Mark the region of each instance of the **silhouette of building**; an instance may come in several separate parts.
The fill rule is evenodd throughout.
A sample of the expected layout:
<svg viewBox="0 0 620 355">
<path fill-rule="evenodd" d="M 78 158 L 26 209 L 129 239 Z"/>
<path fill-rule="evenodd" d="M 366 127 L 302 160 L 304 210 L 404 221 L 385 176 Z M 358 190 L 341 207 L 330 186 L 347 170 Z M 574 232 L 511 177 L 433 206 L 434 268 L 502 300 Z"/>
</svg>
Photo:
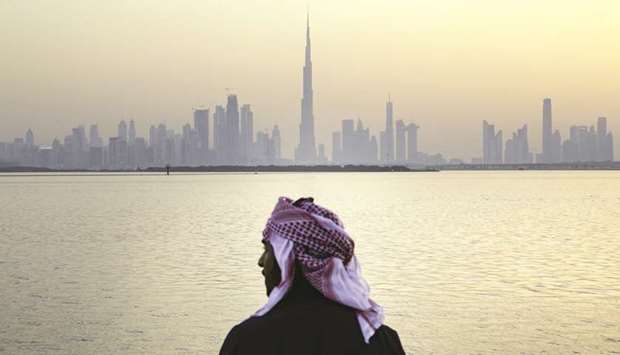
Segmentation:
<svg viewBox="0 0 620 355">
<path fill-rule="evenodd" d="M 240 161 L 243 163 L 248 163 L 251 159 L 251 152 L 253 144 L 253 113 L 249 104 L 241 105 L 241 117 L 240 140 L 240 144 L 241 156 Z"/>
<path fill-rule="evenodd" d="M 278 125 L 275 125 L 272 130 L 272 137 L 274 149 L 274 158 L 276 162 L 282 159 L 281 150 L 281 134 Z"/>
<path fill-rule="evenodd" d="M 370 130 L 364 126 L 360 119 L 357 120 L 357 126 L 355 126 L 355 121 L 351 119 L 342 120 L 342 131 L 332 133 L 332 162 L 342 164 L 376 164 L 378 155 L 376 138 L 370 136 Z"/>
<path fill-rule="evenodd" d="M 333 132 L 332 135 L 332 162 L 335 163 L 340 163 L 342 160 L 342 141 L 341 137 L 342 137 L 340 132 Z"/>
<path fill-rule="evenodd" d="M 597 121 L 596 131 L 594 126 L 575 125 L 570 127 L 570 132 L 569 139 L 565 140 L 562 146 L 562 157 L 564 162 L 580 162 L 603 161 L 613 161 L 613 138 L 612 133 L 607 131 L 607 121 L 605 117 L 599 117 Z"/>
<path fill-rule="evenodd" d="M 550 98 L 545 98 L 543 101 L 542 140 L 542 151 L 539 162 L 544 163 L 557 163 L 561 161 L 562 147 L 561 137 L 558 130 L 553 130 L 552 102 Z"/>
<path fill-rule="evenodd" d="M 407 162 L 414 163 L 418 162 L 418 132 L 419 126 L 413 123 L 407 124 Z"/>
<path fill-rule="evenodd" d="M 320 164 L 324 164 L 327 163 L 327 158 L 325 154 L 325 148 L 324 144 L 319 144 L 318 147 L 318 161 L 316 161 Z"/>
<path fill-rule="evenodd" d="M 502 132 L 500 129 L 496 134 L 495 130 L 495 126 L 490 124 L 486 121 L 487 120 L 483 121 L 482 136 L 483 140 L 482 144 L 483 148 L 483 164 L 501 164 L 503 159 L 503 149 L 502 147 L 503 143 Z"/>
<path fill-rule="evenodd" d="M 505 154 L 504 163 L 511 164 L 526 164 L 533 163 L 533 156 L 529 149 L 528 136 L 527 129 L 527 125 L 524 126 L 513 133 L 512 137 L 507 140 L 505 146 Z"/>
<path fill-rule="evenodd" d="M 32 147 L 35 145 L 34 138 L 34 134 L 32 130 L 30 129 L 28 129 L 25 135 L 25 143 L 28 147 Z"/>
<path fill-rule="evenodd" d="M 205 164 L 208 162 L 209 152 L 209 137 L 210 133 L 209 124 L 209 115 L 210 111 L 207 109 L 195 109 L 193 113 L 194 121 L 194 128 L 198 134 L 199 140 L 199 164 Z"/>
<path fill-rule="evenodd" d="M 299 144 L 295 151 L 295 162 L 302 163 L 310 164 L 316 162 L 316 151 L 314 125 L 313 104 L 312 66 L 311 53 L 310 27 L 309 24 L 309 16 L 308 14 L 307 23 L 305 57 L 305 63 L 303 69 L 303 96 L 301 100 L 301 122 L 299 128 Z"/>
<path fill-rule="evenodd" d="M 395 162 L 402 163 L 406 161 L 406 126 L 403 120 L 396 120 L 395 151 Z"/>
<path fill-rule="evenodd" d="M 103 147 L 103 141 L 99 133 L 98 127 L 95 123 L 89 127 L 89 145 L 92 147 Z"/>
<path fill-rule="evenodd" d="M 389 98 L 386 104 L 386 120 L 385 129 L 381 135 L 381 154 L 382 156 L 381 161 L 386 164 L 391 163 L 394 159 L 394 138 L 393 115 L 393 104 Z"/>
<path fill-rule="evenodd" d="M 226 114 L 226 135 L 227 139 L 225 143 L 225 152 L 226 164 L 235 164 L 239 163 L 240 157 L 240 153 L 239 136 L 240 132 L 239 107 L 237 97 L 236 95 L 228 95 L 227 99 Z"/>
<path fill-rule="evenodd" d="M 597 137 L 596 150 L 597 148 L 596 157 L 596 161 L 613 161 L 613 138 L 612 133 L 607 131 L 607 119 L 604 117 L 599 117 L 597 121 Z"/>
<path fill-rule="evenodd" d="M 225 110 L 223 106 L 218 105 L 215 107 L 214 120 L 214 147 L 216 159 L 218 164 L 224 163 L 225 159 L 227 137 L 226 120 L 226 114 Z"/>
<path fill-rule="evenodd" d="M 350 119 L 342 120 L 342 161 L 346 163 L 350 163 L 353 161 L 354 149 L 355 132 L 354 131 L 354 120 Z"/>
<path fill-rule="evenodd" d="M 552 163 L 552 135 L 553 134 L 552 127 L 552 104 L 550 98 L 545 98 L 543 101 L 543 109 L 542 132 L 542 162 L 547 163 Z"/>
<path fill-rule="evenodd" d="M 133 145 L 135 143 L 136 135 L 135 123 L 134 120 L 130 120 L 127 140 L 129 145 Z"/>
<path fill-rule="evenodd" d="M 123 119 L 118 125 L 118 131 L 117 129 L 118 134 L 117 137 L 122 140 L 127 141 L 128 139 L 128 130 L 126 122 Z"/>
</svg>

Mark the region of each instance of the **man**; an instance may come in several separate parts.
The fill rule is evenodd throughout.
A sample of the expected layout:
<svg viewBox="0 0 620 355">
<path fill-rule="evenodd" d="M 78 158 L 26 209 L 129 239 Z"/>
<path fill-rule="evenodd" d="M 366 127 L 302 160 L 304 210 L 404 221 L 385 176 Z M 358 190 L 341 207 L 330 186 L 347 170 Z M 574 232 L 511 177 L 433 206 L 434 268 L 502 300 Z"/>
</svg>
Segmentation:
<svg viewBox="0 0 620 355">
<path fill-rule="evenodd" d="M 405 355 L 397 333 L 383 324 L 383 309 L 370 299 L 368 286 L 361 276 L 360 268 L 354 255 L 354 242 L 345 231 L 342 223 L 336 214 L 314 203 L 313 198 L 303 198 L 293 202 L 290 198 L 280 197 L 263 232 L 264 251 L 258 262 L 264 276 L 268 297 L 268 302 L 251 317 L 233 328 L 229 333 L 220 351 L 220 355 L 270 354 L 275 355 Z"/>
</svg>

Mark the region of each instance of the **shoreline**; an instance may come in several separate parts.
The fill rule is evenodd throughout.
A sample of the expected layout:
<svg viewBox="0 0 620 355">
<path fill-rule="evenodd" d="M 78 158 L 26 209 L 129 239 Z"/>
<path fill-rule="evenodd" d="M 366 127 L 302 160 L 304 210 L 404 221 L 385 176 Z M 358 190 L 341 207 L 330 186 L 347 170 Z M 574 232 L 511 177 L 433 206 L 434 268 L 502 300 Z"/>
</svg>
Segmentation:
<svg viewBox="0 0 620 355">
<path fill-rule="evenodd" d="M 227 165 L 203 166 L 192 167 L 188 166 L 169 166 L 170 172 L 206 173 L 213 172 L 223 173 L 228 172 L 254 173 L 265 172 L 395 172 L 429 172 L 452 171 L 593 171 L 609 171 L 620 170 L 620 162 L 585 162 L 580 163 L 538 164 L 463 164 L 430 166 L 410 167 L 402 165 L 385 166 L 379 165 L 278 165 L 237 166 Z M 19 166 L 0 166 L 0 173 L 126 173 L 166 173 L 167 167 L 153 167 L 130 169 L 54 169 L 41 167 Z"/>
<path fill-rule="evenodd" d="M 300 166 L 291 165 L 283 166 L 268 165 L 262 166 L 234 166 L 225 165 L 221 166 L 209 166 L 189 167 L 183 166 L 177 167 L 171 166 L 169 169 L 171 173 L 178 172 L 243 172 L 247 173 L 270 172 L 437 172 L 441 170 L 428 167 L 420 168 L 410 168 L 403 166 L 385 166 L 363 165 L 344 165 L 346 166 L 332 165 Z M 131 169 L 55 169 L 36 167 L 0 167 L 0 173 L 43 173 L 47 172 L 54 173 L 166 173 L 167 167 L 154 167 Z"/>
</svg>

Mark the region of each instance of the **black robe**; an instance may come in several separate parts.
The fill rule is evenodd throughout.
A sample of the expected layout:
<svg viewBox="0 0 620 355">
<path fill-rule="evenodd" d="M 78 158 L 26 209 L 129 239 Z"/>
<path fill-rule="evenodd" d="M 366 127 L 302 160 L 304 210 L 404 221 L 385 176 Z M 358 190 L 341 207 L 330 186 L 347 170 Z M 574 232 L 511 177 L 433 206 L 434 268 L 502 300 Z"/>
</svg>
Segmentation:
<svg viewBox="0 0 620 355">
<path fill-rule="evenodd" d="M 252 317 L 232 328 L 225 340 L 220 351 L 220 355 L 384 355 L 401 355 L 405 354 L 396 331 L 384 325 L 377 330 L 370 340 L 369 344 L 365 343 L 354 309 L 337 303 L 325 298 L 302 277 L 297 279 L 288 293 L 272 310 L 262 317 Z"/>
</svg>

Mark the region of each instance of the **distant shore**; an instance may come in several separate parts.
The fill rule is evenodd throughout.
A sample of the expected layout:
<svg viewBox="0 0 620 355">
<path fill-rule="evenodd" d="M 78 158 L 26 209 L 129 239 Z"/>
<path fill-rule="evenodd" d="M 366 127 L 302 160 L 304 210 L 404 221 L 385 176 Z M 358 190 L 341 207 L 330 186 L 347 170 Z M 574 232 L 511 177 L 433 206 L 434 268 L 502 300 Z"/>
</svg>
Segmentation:
<svg viewBox="0 0 620 355">
<path fill-rule="evenodd" d="M 278 166 L 274 165 L 254 166 L 235 166 L 223 165 L 221 166 L 207 166 L 189 167 L 181 166 L 177 167 L 173 166 L 169 167 L 171 173 L 176 172 L 247 172 L 251 173 L 256 172 L 436 172 L 440 170 L 431 167 L 413 168 L 402 166 L 355 165 L 316 165 L 308 166 L 298 165 Z M 11 172 L 69 172 L 104 173 L 108 172 L 112 173 L 127 172 L 157 172 L 166 173 L 167 167 L 151 167 L 140 169 L 55 169 L 36 167 L 0 167 L 0 172 L 10 173 Z"/>
<path fill-rule="evenodd" d="M 514 171 L 531 170 L 535 171 L 554 170 L 620 170 L 620 162 L 588 162 L 578 163 L 538 164 L 450 164 L 444 165 L 411 167 L 400 165 L 387 166 L 379 165 L 276 165 L 241 166 L 226 165 L 189 167 L 185 166 L 169 166 L 170 172 L 247 172 L 251 173 L 256 172 L 422 172 L 455 171 Z M 153 173 L 166 173 L 167 167 L 153 167 L 130 169 L 53 169 L 41 167 L 7 166 L 0 166 L 0 173 L 42 173 L 46 172 L 73 173 L 128 173 L 132 172 Z"/>
</svg>

